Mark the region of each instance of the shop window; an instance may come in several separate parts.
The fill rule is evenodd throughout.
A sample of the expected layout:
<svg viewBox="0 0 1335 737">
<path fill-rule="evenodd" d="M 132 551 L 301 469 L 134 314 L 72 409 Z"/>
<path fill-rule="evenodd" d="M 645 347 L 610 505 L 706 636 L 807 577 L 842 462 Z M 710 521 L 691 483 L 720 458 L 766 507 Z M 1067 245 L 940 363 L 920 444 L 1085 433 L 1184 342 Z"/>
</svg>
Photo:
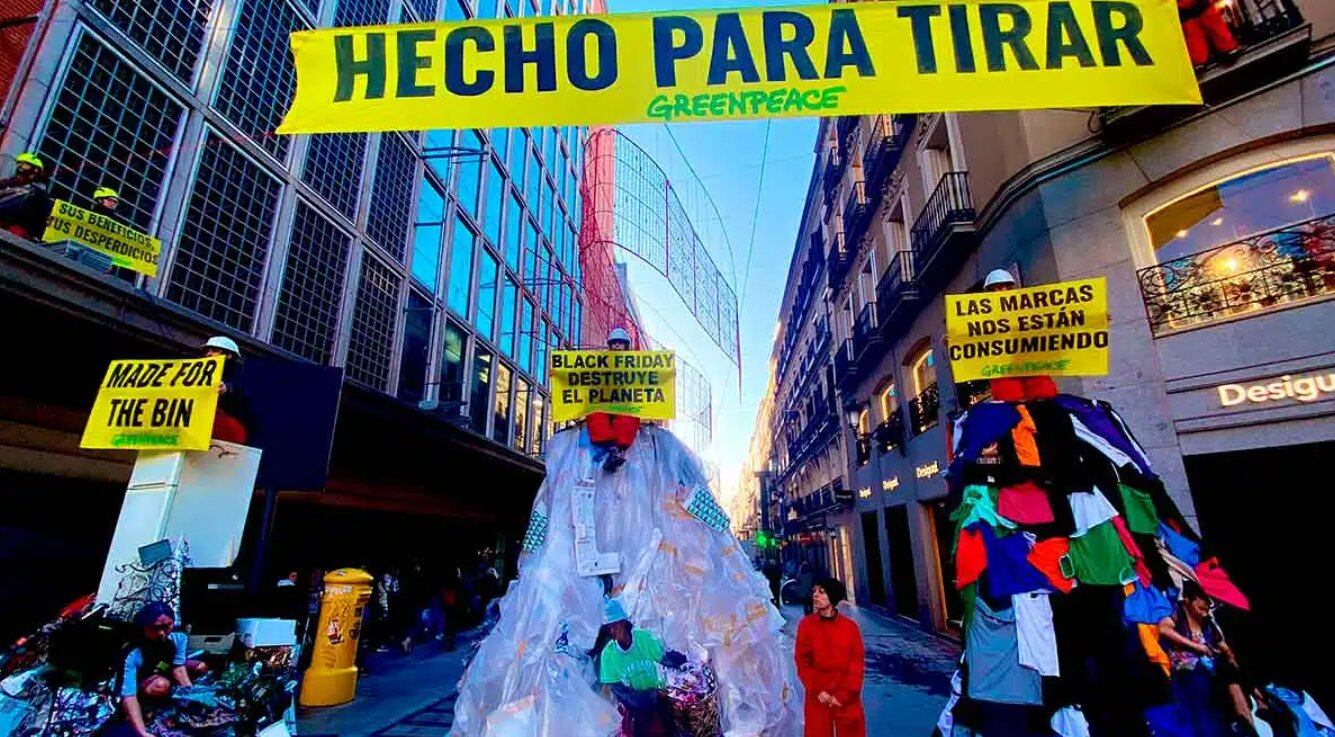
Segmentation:
<svg viewBox="0 0 1335 737">
<path fill-rule="evenodd" d="M 516 309 L 519 291 L 517 282 L 507 275 L 502 295 L 501 312 L 501 324 L 499 342 L 500 349 L 507 356 L 513 356 L 514 349 Z"/>
<path fill-rule="evenodd" d="M 489 351 L 479 348 L 474 358 L 472 381 L 470 393 L 470 421 L 472 429 L 480 433 L 486 433 L 488 417 L 490 409 L 489 401 L 493 367 L 493 356 Z"/>
<path fill-rule="evenodd" d="M 1144 220 L 1158 264 L 1140 271 L 1139 278 L 1148 316 L 1156 334 L 1335 293 L 1335 158 L 1325 155 L 1290 162 L 1225 179 L 1150 213 Z"/>
<path fill-rule="evenodd" d="M 415 290 L 410 290 L 405 318 L 398 393 L 400 399 L 415 403 L 424 398 L 427 366 L 430 341 L 431 323 L 434 310 L 427 298 L 421 295 Z"/>
<path fill-rule="evenodd" d="M 493 406 L 492 439 L 503 444 L 508 444 L 509 440 L 511 402 L 510 389 L 512 372 L 510 368 L 499 361 L 496 365 L 495 378 L 495 388 Z"/>
<path fill-rule="evenodd" d="M 892 381 L 878 392 L 878 403 L 883 421 L 888 420 L 897 414 L 899 409 L 899 402 L 896 384 Z"/>
<path fill-rule="evenodd" d="M 914 436 L 919 435 L 935 427 L 938 422 L 939 406 L 939 396 L 934 359 L 934 352 L 929 341 L 925 341 L 923 346 L 912 354 L 907 364 L 911 383 L 914 391 L 914 398 L 909 402 L 911 429 Z"/>
<path fill-rule="evenodd" d="M 514 433 L 512 447 L 521 452 L 528 452 L 529 433 L 530 385 L 525 379 L 516 377 L 515 382 L 514 421 Z"/>
<path fill-rule="evenodd" d="M 467 333 L 457 324 L 450 320 L 445 327 L 440 372 L 439 400 L 443 403 L 462 401 L 464 382 L 464 366 L 467 344 Z"/>
<path fill-rule="evenodd" d="M 535 455 L 542 454 L 546 439 L 549 435 L 549 429 L 546 422 L 546 403 L 543 395 L 535 391 L 533 395 L 532 423 L 530 447 L 530 453 Z"/>
</svg>

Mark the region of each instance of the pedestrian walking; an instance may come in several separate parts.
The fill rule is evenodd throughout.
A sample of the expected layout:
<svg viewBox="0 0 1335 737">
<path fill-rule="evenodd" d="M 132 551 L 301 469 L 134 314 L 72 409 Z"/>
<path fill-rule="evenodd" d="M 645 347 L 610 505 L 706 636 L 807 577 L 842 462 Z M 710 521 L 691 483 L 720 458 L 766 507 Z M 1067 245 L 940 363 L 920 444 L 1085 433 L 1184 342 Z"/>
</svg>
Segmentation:
<svg viewBox="0 0 1335 737">
<path fill-rule="evenodd" d="M 865 737 L 866 721 L 861 699 L 864 670 L 864 646 L 860 630 L 852 620 L 838 612 L 838 604 L 846 598 L 846 587 L 834 577 L 819 580 L 812 588 L 811 595 L 814 612 L 800 620 L 797 633 L 795 658 L 799 677 L 806 691 L 805 710 L 805 737 Z"/>
</svg>

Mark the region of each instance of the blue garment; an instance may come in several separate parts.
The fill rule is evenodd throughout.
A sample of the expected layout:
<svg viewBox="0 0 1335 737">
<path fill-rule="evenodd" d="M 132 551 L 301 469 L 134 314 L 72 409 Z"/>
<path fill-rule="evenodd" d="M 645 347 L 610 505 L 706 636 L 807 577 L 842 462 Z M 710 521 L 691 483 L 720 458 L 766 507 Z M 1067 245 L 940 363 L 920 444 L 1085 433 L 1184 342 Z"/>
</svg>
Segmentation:
<svg viewBox="0 0 1335 737">
<path fill-rule="evenodd" d="M 1137 580 L 1133 592 L 1124 600 L 1124 621 L 1129 624 L 1157 624 L 1165 618 L 1173 616 L 1174 607 L 1167 597 L 1154 586 L 1146 586 Z"/>
<path fill-rule="evenodd" d="M 1330 737 L 1335 733 L 1314 721 L 1304 707 L 1305 699 L 1304 695 L 1287 688 L 1276 686 L 1272 684 L 1264 689 L 1272 696 L 1283 704 L 1293 718 L 1297 737 Z"/>
<path fill-rule="evenodd" d="M 150 670 L 157 671 L 161 665 L 168 665 L 169 669 L 185 665 L 188 647 L 188 638 L 185 633 L 173 632 L 168 635 L 168 639 L 173 647 L 173 652 L 170 664 L 158 663 L 145 663 L 143 648 L 136 648 L 127 655 L 124 665 L 120 695 L 124 698 L 137 696 L 140 683 L 143 679 L 148 677 Z"/>
<path fill-rule="evenodd" d="M 1229 733 L 1226 722 L 1226 706 L 1220 696 L 1221 690 L 1214 680 L 1214 674 L 1203 669 L 1174 672 L 1171 683 L 1172 702 L 1145 710 L 1145 714 L 1152 737 L 1227 737 Z"/>
<path fill-rule="evenodd" d="M 1142 449 L 1130 434 L 1121 418 L 1107 405 L 1071 395 L 1059 394 L 1054 399 L 1055 403 L 1081 422 L 1084 426 L 1128 457 L 1141 473 L 1151 477 L 1155 475 Z"/>
<path fill-rule="evenodd" d="M 1024 532 L 999 537 L 991 527 L 980 525 L 987 556 L 987 576 L 989 595 L 995 599 L 1009 598 L 1013 595 L 1038 591 L 1049 592 L 1053 590 L 1045 575 L 1028 562 L 1027 558 L 1033 543 Z"/>
<path fill-rule="evenodd" d="M 1159 536 L 1163 541 L 1169 552 L 1172 556 L 1194 568 L 1201 563 L 1199 544 L 1173 530 L 1162 522 L 1158 527 Z"/>
<path fill-rule="evenodd" d="M 956 451 L 956 460 L 966 463 L 976 461 L 987 447 L 997 442 L 1007 435 L 1021 420 L 1021 415 L 1012 404 L 1000 402 L 984 402 L 971 408 L 962 420 L 961 438 Z"/>
</svg>

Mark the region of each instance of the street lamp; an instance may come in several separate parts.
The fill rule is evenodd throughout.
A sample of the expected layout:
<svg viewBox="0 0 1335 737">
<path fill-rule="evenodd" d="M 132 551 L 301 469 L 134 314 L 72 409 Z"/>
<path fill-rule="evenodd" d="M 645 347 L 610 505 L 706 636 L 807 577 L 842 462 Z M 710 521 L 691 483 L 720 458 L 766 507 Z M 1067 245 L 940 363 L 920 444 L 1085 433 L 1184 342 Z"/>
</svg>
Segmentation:
<svg viewBox="0 0 1335 737">
<path fill-rule="evenodd" d="M 858 427 L 861 410 L 855 406 L 849 406 L 845 411 L 845 415 L 849 427 L 856 431 Z"/>
</svg>

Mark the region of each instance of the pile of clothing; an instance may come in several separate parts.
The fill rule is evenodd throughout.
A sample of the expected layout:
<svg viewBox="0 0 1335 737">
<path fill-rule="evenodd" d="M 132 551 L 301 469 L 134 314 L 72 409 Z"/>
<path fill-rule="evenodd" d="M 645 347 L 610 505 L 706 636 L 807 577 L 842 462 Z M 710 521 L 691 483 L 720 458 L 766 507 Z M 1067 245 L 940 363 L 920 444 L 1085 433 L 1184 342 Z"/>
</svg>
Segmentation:
<svg viewBox="0 0 1335 737">
<path fill-rule="evenodd" d="M 1186 580 L 1194 580 L 1213 599 L 1246 610 L 1248 602 L 1179 511 L 1124 421 L 1107 403 L 1057 393 L 1037 400 L 981 402 L 957 420 L 954 432 L 954 456 L 947 473 L 955 530 L 953 550 L 955 581 L 965 605 L 963 629 L 965 648 L 956 691 L 938 726 L 946 737 L 1030 735 L 1134 737 L 1150 734 L 1145 712 L 1170 700 L 1171 661 L 1160 643 L 1158 623 L 1174 614 L 1177 595 Z"/>
</svg>

